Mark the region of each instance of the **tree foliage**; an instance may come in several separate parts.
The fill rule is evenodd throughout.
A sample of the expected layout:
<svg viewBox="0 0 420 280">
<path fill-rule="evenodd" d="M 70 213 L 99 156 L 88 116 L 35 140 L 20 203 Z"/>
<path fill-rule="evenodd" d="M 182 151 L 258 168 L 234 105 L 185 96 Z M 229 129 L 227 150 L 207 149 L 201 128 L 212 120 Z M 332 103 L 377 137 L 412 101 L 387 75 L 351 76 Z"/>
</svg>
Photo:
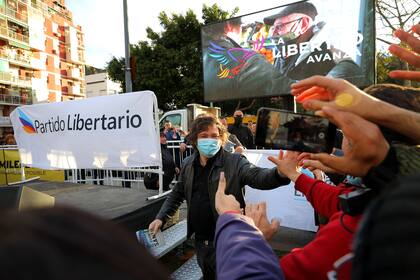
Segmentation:
<svg viewBox="0 0 420 280">
<path fill-rule="evenodd" d="M 106 70 L 104 69 L 97 68 L 93 66 L 85 65 L 85 75 L 89 75 L 101 73 L 106 72 Z"/>
<path fill-rule="evenodd" d="M 205 24 L 230 18 L 238 12 L 238 7 L 230 12 L 223 10 L 215 4 L 211 6 L 203 5 L 202 23 L 198 19 L 194 12 L 190 9 L 184 14 L 175 14 L 169 15 L 163 11 L 159 15 L 159 19 L 163 32 L 156 32 L 150 28 L 146 28 L 148 40 L 139 42 L 130 46 L 132 61 L 132 69 L 133 91 L 146 90 L 151 90 L 155 92 L 160 108 L 169 109 L 177 107 L 183 107 L 189 103 L 203 103 L 203 76 L 201 58 L 201 45 L 200 28 Z M 120 82 L 125 88 L 124 58 L 113 57 L 107 64 L 107 70 L 111 79 Z"/>
</svg>

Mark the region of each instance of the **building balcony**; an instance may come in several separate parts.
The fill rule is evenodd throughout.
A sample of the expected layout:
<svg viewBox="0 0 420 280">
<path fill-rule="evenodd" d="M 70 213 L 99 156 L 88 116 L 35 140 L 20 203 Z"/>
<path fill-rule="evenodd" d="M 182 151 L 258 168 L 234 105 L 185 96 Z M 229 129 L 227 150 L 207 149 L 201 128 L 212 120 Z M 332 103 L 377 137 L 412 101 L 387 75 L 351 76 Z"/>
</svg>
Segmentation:
<svg viewBox="0 0 420 280">
<path fill-rule="evenodd" d="M 70 95 L 83 97 L 84 95 L 81 90 L 81 87 L 79 86 L 66 86 L 62 87 L 62 94 L 66 95 Z"/>
<path fill-rule="evenodd" d="M 23 10 L 15 10 L 8 7 L 6 9 L 6 15 L 14 20 L 16 20 L 20 23 L 28 24 L 28 15 L 27 11 Z"/>
<path fill-rule="evenodd" d="M 20 65 L 26 67 L 31 67 L 31 57 L 30 53 L 18 54 L 17 50 L 5 48 L 6 49 L 0 49 L 0 57 L 5 59 L 9 61 L 10 63 Z"/>
<path fill-rule="evenodd" d="M 31 78 L 19 76 L 15 76 L 10 73 L 4 72 L 0 72 L 0 83 L 13 85 L 21 87 L 26 87 L 30 88 L 32 86 L 31 79 Z"/>
<path fill-rule="evenodd" d="M 66 59 L 72 62 L 79 64 L 85 64 L 85 62 L 83 54 L 80 52 L 74 53 L 76 52 L 71 52 L 70 48 L 67 48 L 66 51 Z"/>
<path fill-rule="evenodd" d="M 12 125 L 10 117 L 4 116 L 0 116 L 0 127 L 12 127 Z"/>
<path fill-rule="evenodd" d="M 0 26 L 0 36 L 4 37 L 4 38 L 8 39 L 8 28 L 3 26 Z"/>
<path fill-rule="evenodd" d="M 32 0 L 31 3 L 31 7 L 37 10 L 39 10 L 46 13 L 48 12 L 48 5 L 40 0 Z"/>
<path fill-rule="evenodd" d="M 17 106 L 24 105 L 31 105 L 32 103 L 32 101 L 31 94 L 25 94 L 19 95 L 19 93 L 14 92 L 11 94 L 0 94 L 0 105 L 13 105 Z"/>
<path fill-rule="evenodd" d="M 17 32 L 8 27 L 3 25 L 4 26 L 0 26 L 0 37 L 2 37 L 6 39 L 7 40 L 11 40 L 16 41 L 19 43 L 25 44 L 28 48 L 29 46 L 29 38 L 28 36 L 21 33 L 22 32 Z"/>
<path fill-rule="evenodd" d="M 46 70 L 46 67 L 45 60 L 35 59 L 37 58 L 31 58 L 30 63 L 31 67 L 38 70 Z"/>
<path fill-rule="evenodd" d="M 81 73 L 81 70 L 78 68 L 74 68 L 72 69 L 67 69 L 67 77 L 68 77 L 79 80 L 83 80 Z"/>
<path fill-rule="evenodd" d="M 28 36 L 14 31 L 9 29 L 8 32 L 8 36 L 9 38 L 26 44 L 29 45 L 29 38 Z"/>
</svg>

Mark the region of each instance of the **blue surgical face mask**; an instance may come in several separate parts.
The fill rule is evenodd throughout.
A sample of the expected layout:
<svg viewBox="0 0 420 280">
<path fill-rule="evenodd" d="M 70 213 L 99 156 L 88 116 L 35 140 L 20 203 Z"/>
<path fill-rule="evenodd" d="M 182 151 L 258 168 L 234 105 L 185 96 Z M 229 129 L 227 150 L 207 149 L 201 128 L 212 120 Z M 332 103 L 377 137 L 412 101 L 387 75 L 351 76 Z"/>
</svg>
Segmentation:
<svg viewBox="0 0 420 280">
<path fill-rule="evenodd" d="M 347 175 L 344 181 L 344 182 L 355 186 L 362 187 L 362 179 L 360 177 L 356 177 L 349 175 Z"/>
<path fill-rule="evenodd" d="M 207 158 L 212 158 L 219 151 L 221 146 L 221 142 L 217 139 L 209 138 L 201 138 L 197 140 L 197 147 L 201 155 L 206 157 Z"/>
</svg>

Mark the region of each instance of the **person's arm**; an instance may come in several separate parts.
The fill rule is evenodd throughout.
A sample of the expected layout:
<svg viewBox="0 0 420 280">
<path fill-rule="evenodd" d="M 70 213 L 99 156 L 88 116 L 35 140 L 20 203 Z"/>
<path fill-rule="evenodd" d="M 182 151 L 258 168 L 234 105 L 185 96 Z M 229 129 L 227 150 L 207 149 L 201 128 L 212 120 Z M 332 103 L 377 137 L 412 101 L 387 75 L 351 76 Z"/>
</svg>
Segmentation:
<svg viewBox="0 0 420 280">
<path fill-rule="evenodd" d="M 283 279 L 283 275 L 276 257 L 269 244 L 264 240 L 261 232 L 255 226 L 253 220 L 240 214 L 240 205 L 233 195 L 226 195 L 226 180 L 223 171 L 220 175 L 218 189 L 215 196 L 215 207 L 219 215 L 216 226 L 215 241 L 216 247 L 217 275 L 217 279 Z"/>
<path fill-rule="evenodd" d="M 420 172 L 420 146 L 409 146 L 402 144 L 392 144 L 385 159 L 377 166 L 371 169 L 365 177 L 363 177 L 363 183 L 369 188 L 375 189 L 380 188 L 385 188 L 389 183 L 397 178 L 399 178 L 412 175 Z"/>
<path fill-rule="evenodd" d="M 351 142 L 352 146 L 350 150 L 346 152 L 340 157 L 324 153 L 314 154 L 308 154 L 310 159 L 303 159 L 300 164 L 307 168 L 313 168 L 312 162 L 319 162 L 326 167 L 334 170 L 338 173 L 362 177 L 366 175 L 370 169 L 380 164 L 386 157 L 390 146 L 380 131 L 378 126 L 352 113 L 336 110 L 327 106 L 322 109 L 322 113 L 332 122 L 337 125 Z M 316 168 L 323 170 L 319 165 Z"/>
<path fill-rule="evenodd" d="M 329 185 L 322 181 L 311 178 L 304 174 L 301 174 L 298 178 L 295 183 L 295 189 L 303 193 L 308 201 L 309 201 L 314 208 L 316 212 L 325 217 L 330 218 L 334 214 L 340 211 L 340 204 L 338 196 L 345 193 L 348 193 L 354 190 L 354 188 L 346 188 L 338 186 L 337 187 Z"/>
<path fill-rule="evenodd" d="M 174 215 L 185 198 L 184 185 L 184 178 L 185 176 L 184 172 L 185 168 L 182 168 L 178 181 L 174 187 L 171 192 L 167 197 L 160 210 L 156 217 L 156 219 L 157 219 L 161 220 L 163 224 L 172 216 Z"/>
<path fill-rule="evenodd" d="M 377 110 L 374 110 L 374 114 L 372 114 L 371 119 L 373 122 L 396 131 L 417 141 L 417 143 L 420 143 L 420 114 L 415 112 L 411 111 L 389 104 L 390 103 L 381 102 L 378 106 Z"/>
<path fill-rule="evenodd" d="M 266 240 L 265 241 L 261 233 L 253 224 L 252 219 L 239 214 L 227 214 L 220 215 L 217 221 L 215 239 L 216 248 L 217 272 L 217 278 L 222 280 L 225 279 L 284 279 L 277 257 Z"/>
<path fill-rule="evenodd" d="M 298 82 L 292 85 L 292 94 L 296 96 L 297 102 L 301 102 L 306 109 L 313 110 L 320 110 L 325 107 L 330 107 L 336 109 L 353 113 L 365 119 L 398 132 L 419 142 L 420 142 L 420 114 L 403 109 L 377 99 L 367 94 L 348 82 L 344 80 L 318 76 L 314 76 Z"/>
<path fill-rule="evenodd" d="M 243 185 L 248 185 L 253 188 L 260 189 L 264 190 L 277 188 L 282 185 L 287 185 L 290 183 L 290 179 L 279 173 L 278 169 L 277 167 L 271 168 L 261 168 L 254 165 L 249 162 L 245 157 L 241 156 L 240 160 L 238 164 L 238 175 Z"/>
<path fill-rule="evenodd" d="M 334 262 L 346 254 L 350 253 L 353 237 L 357 227 L 360 217 L 353 217 L 346 215 L 341 218 L 341 213 L 336 213 L 330 222 L 320 230 L 314 240 L 313 240 L 301 249 L 294 250 L 280 259 L 280 265 L 286 279 L 327 279 L 327 273 L 332 270 Z M 345 229 L 342 225 L 346 225 Z"/>
</svg>

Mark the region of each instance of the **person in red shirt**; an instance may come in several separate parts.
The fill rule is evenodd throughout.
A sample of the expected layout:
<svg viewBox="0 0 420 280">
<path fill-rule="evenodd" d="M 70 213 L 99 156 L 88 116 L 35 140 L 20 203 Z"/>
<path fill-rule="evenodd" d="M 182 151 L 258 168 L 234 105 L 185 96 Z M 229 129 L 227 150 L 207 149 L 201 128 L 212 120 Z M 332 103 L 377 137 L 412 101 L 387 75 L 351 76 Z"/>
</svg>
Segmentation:
<svg viewBox="0 0 420 280">
<path fill-rule="evenodd" d="M 286 279 L 327 279 L 327 273 L 333 270 L 333 263 L 343 256 L 351 252 L 351 245 L 356 229 L 361 217 L 360 215 L 352 217 L 343 213 L 340 208 L 339 195 L 353 191 L 355 187 L 341 183 L 337 186 L 333 186 L 319 180 L 313 179 L 308 176 L 297 171 L 298 157 L 298 152 L 287 151 L 289 152 L 283 153 L 277 158 L 270 157 L 270 160 L 281 163 L 282 172 L 295 183 L 295 189 L 303 193 L 314 208 L 316 212 L 325 217 L 330 221 L 317 233 L 315 239 L 302 248 L 294 250 L 280 259 L 280 264 Z"/>
</svg>

